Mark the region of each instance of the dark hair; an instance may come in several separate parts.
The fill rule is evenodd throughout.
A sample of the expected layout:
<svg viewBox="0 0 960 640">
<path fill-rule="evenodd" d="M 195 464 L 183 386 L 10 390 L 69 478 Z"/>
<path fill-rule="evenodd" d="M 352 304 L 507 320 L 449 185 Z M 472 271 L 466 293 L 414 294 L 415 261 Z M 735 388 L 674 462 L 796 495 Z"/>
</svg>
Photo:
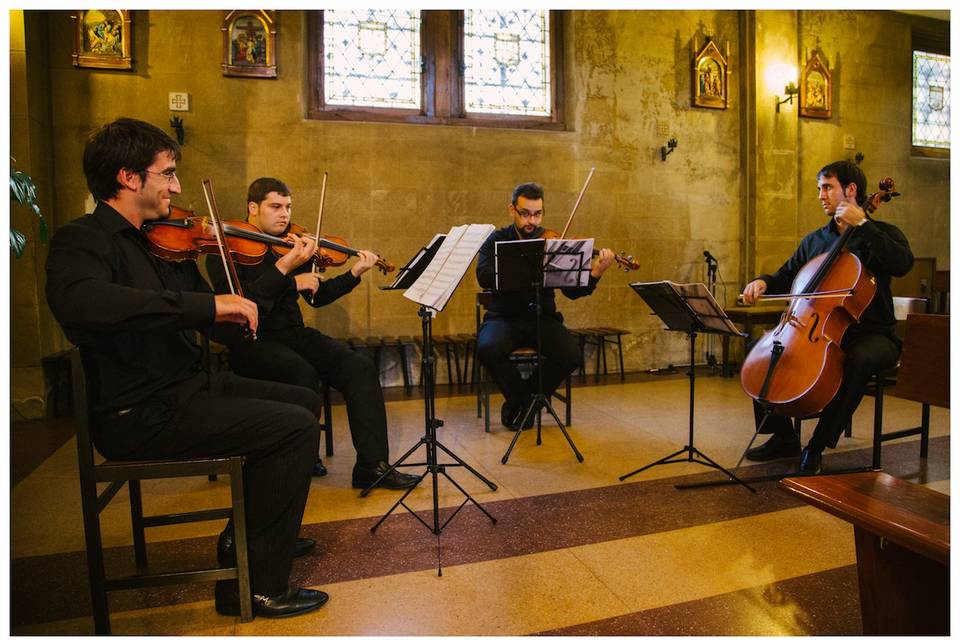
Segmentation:
<svg viewBox="0 0 960 640">
<path fill-rule="evenodd" d="M 818 180 L 822 177 L 833 177 L 837 179 L 844 191 L 850 183 L 855 184 L 857 188 L 856 200 L 858 205 L 862 206 L 866 199 L 866 176 L 856 163 L 846 160 L 831 163 L 825 166 L 819 171 L 817 176 Z"/>
<path fill-rule="evenodd" d="M 536 200 L 543 199 L 544 194 L 543 189 L 539 184 L 531 182 L 521 184 L 516 187 L 515 188 L 512 195 L 512 203 L 515 207 L 520 196 L 532 200 Z"/>
<path fill-rule="evenodd" d="M 259 205 L 271 192 L 275 192 L 282 196 L 291 196 L 290 188 L 283 182 L 275 178 L 267 177 L 261 177 L 252 182 L 248 188 L 247 199 L 247 203 L 253 202 Z"/>
<path fill-rule="evenodd" d="M 121 118 L 100 128 L 88 138 L 83 155 L 83 168 L 89 191 L 98 202 L 114 198 L 121 191 L 121 185 L 117 180 L 117 174 L 122 168 L 139 173 L 141 180 L 146 181 L 146 170 L 160 153 L 167 152 L 177 161 L 181 158 L 180 146 L 166 133 L 152 124 L 131 118 Z"/>
</svg>

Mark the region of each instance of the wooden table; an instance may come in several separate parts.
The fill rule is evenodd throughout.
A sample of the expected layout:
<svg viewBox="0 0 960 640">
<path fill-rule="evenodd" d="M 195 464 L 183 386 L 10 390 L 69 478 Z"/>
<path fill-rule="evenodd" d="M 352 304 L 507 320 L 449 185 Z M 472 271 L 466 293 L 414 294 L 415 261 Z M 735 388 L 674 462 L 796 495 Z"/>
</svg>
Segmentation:
<svg viewBox="0 0 960 640">
<path fill-rule="evenodd" d="M 864 635 L 948 635 L 949 631 L 949 496 L 880 472 L 786 478 L 780 482 L 781 488 L 854 525 L 862 622 Z"/>
<path fill-rule="evenodd" d="M 785 308 L 785 304 L 769 305 L 771 304 L 754 306 L 736 306 L 724 309 L 726 313 L 734 323 L 742 324 L 746 333 L 752 335 L 755 326 L 764 326 L 776 324 L 779 320 Z M 729 336 L 723 336 L 722 347 L 722 376 L 729 377 L 733 375 L 732 368 L 729 363 Z"/>
</svg>

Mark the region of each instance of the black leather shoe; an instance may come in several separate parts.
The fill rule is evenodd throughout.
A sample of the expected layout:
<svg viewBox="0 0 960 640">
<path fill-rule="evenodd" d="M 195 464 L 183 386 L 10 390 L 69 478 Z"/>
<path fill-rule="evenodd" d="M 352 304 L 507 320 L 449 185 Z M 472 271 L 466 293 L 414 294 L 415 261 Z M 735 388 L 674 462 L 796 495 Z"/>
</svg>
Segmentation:
<svg viewBox="0 0 960 640">
<path fill-rule="evenodd" d="M 269 618 L 277 618 L 290 617 L 306 613 L 319 608 L 325 604 L 329 598 L 327 593 L 317 590 L 290 586 L 286 592 L 275 596 L 253 595 L 253 615 Z M 215 590 L 215 607 L 217 612 L 223 615 L 234 616 L 240 616 L 240 605 L 236 581 L 218 581 Z"/>
<path fill-rule="evenodd" d="M 532 411 L 527 417 L 522 426 L 522 430 L 529 430 L 534 426 L 536 419 L 537 411 Z M 520 421 L 523 417 L 523 412 L 521 412 L 511 426 L 506 427 L 511 431 L 515 432 L 521 429 Z"/>
<path fill-rule="evenodd" d="M 370 470 L 366 470 L 354 468 L 352 479 L 352 487 L 362 489 L 368 487 L 375 481 L 386 473 L 387 474 L 376 486 L 389 489 L 401 490 L 409 488 L 415 485 L 419 480 L 419 476 L 399 472 L 395 469 L 388 473 L 389 465 L 385 462 L 380 460 L 375 469 Z"/>
<path fill-rule="evenodd" d="M 217 554 L 218 562 L 221 567 L 232 567 L 236 566 L 236 559 L 234 543 L 234 539 L 232 531 L 225 530 L 220 534 L 217 547 Z M 315 540 L 308 538 L 297 538 L 295 545 L 295 551 L 294 556 L 298 557 L 306 555 L 316 546 Z"/>
<path fill-rule="evenodd" d="M 321 460 L 318 458 L 313 467 L 312 471 L 312 475 L 316 477 L 321 477 L 327 475 L 327 469 Z"/>
<path fill-rule="evenodd" d="M 797 457 L 800 453 L 800 442 L 796 435 L 791 433 L 789 436 L 778 433 L 774 433 L 764 444 L 749 449 L 746 454 L 746 459 L 754 461 L 767 461 L 782 458 L 786 458 Z"/>
<path fill-rule="evenodd" d="M 822 452 L 816 452 L 805 446 L 800 457 L 799 468 L 798 470 L 801 475 L 820 475 L 822 472 Z"/>
</svg>

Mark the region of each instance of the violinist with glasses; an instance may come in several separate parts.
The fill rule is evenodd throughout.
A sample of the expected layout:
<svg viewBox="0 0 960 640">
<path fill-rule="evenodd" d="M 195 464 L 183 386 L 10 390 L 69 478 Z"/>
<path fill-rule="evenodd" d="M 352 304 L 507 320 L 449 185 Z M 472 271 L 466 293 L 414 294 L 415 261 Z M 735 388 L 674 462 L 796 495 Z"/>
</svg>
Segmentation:
<svg viewBox="0 0 960 640">
<path fill-rule="evenodd" d="M 262 177 L 249 184 L 247 196 L 247 221 L 266 234 L 292 242 L 294 246 L 282 256 L 268 251 L 263 260 L 254 265 L 237 265 L 238 276 L 245 295 L 257 305 L 260 318 L 257 341 L 232 341 L 228 359 L 233 370 L 247 377 L 282 382 L 316 390 L 321 381 L 344 394 L 353 445 L 358 455 L 352 474 L 352 486 L 364 489 L 386 473 L 377 486 L 391 489 L 405 489 L 416 483 L 416 476 L 389 470 L 386 409 L 378 371 L 371 359 L 313 328 L 305 326 L 298 299 L 301 295 L 311 306 L 318 307 L 332 303 L 359 286 L 362 275 L 375 266 L 380 258 L 373 252 L 356 249 L 357 259 L 347 271 L 329 280 L 323 279 L 311 266 L 319 259 L 317 239 L 307 234 L 292 233 L 292 193 L 286 184 L 276 178 Z M 205 264 L 216 291 L 226 291 L 228 286 L 223 264 L 213 255 Z M 318 458 L 314 466 L 314 475 L 321 476 L 328 472 Z"/>
<path fill-rule="evenodd" d="M 844 355 L 839 389 L 822 410 L 818 423 L 807 445 L 802 449 L 789 417 L 772 413 L 766 416 L 761 405 L 754 401 L 755 417 L 761 433 L 773 434 L 766 442 L 747 451 L 746 458 L 761 461 L 800 456 L 799 471 L 805 475 L 822 473 L 822 454 L 825 448 L 834 448 L 862 399 L 871 375 L 896 366 L 902 345 L 894 332 L 895 320 L 890 278 L 906 276 L 913 264 L 913 255 L 906 237 L 896 226 L 872 218 L 865 209 L 870 209 L 866 191 L 866 177 L 858 165 L 849 161 L 838 161 L 825 166 L 817 173 L 819 200 L 828 220 L 825 225 L 805 236 L 792 256 L 773 274 L 760 276 L 747 284 L 742 293 L 743 302 L 750 304 L 765 296 L 788 293 L 801 269 L 813 259 L 829 252 L 844 232 L 852 228 L 846 247 L 874 277 L 876 290 L 872 300 L 859 317 L 843 334 L 840 346 Z"/>
<path fill-rule="evenodd" d="M 46 265 L 48 304 L 68 339 L 79 348 L 90 384 L 91 430 L 96 449 L 107 459 L 132 460 L 171 459 L 242 455 L 253 614 L 268 617 L 283 617 L 312 611 L 328 601 L 325 592 L 288 585 L 294 555 L 308 552 L 314 541 L 297 538 L 311 482 L 311 469 L 319 442 L 321 398 L 311 390 L 279 383 L 248 379 L 229 373 L 208 377 L 201 362 L 202 351 L 193 332 L 211 333 L 227 324 L 257 330 L 257 305 L 237 295 L 214 295 L 193 261 L 166 261 L 152 254 L 143 226 L 170 216 L 170 198 L 181 191 L 176 169 L 181 148 L 161 129 L 142 121 L 123 118 L 99 128 L 87 141 L 83 156 L 83 168 L 89 190 L 97 202 L 95 210 L 61 227 L 53 236 Z M 216 582 L 215 609 L 223 615 L 241 615 L 237 580 Z M 222 566 L 236 566 L 232 520 L 218 540 L 218 558 Z"/>
<path fill-rule="evenodd" d="M 518 424 L 537 390 L 537 372 L 524 381 L 516 367 L 510 361 L 510 353 L 519 347 L 536 347 L 536 316 L 535 293 L 532 289 L 520 291 L 496 291 L 495 246 L 496 242 L 541 238 L 547 231 L 541 225 L 544 214 L 544 190 L 538 183 L 523 183 L 515 188 L 507 208 L 511 223 L 495 231 L 484 243 L 479 251 L 476 273 L 479 285 L 484 289 L 493 290 L 492 299 L 478 333 L 477 350 L 479 361 L 486 367 L 505 399 L 501 409 L 501 423 L 510 430 L 532 427 L 536 412 L 531 412 L 525 425 Z M 562 314 L 557 311 L 553 289 L 544 289 L 541 294 L 541 345 L 543 360 L 543 393 L 547 398 L 579 364 L 579 348 L 576 340 L 564 326 Z M 564 288 L 560 291 L 570 300 L 592 295 L 601 276 L 615 262 L 615 254 L 605 247 L 599 251 L 591 267 L 588 286 L 580 288 Z"/>
</svg>

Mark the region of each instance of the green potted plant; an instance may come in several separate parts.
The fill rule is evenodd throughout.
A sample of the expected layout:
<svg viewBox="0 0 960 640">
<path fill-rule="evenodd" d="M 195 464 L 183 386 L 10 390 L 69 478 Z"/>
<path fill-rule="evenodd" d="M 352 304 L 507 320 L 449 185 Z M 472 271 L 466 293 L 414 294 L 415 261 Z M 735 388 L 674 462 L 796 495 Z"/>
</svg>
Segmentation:
<svg viewBox="0 0 960 640">
<path fill-rule="evenodd" d="M 37 202 L 36 187 L 31 177 L 27 174 L 16 170 L 15 166 L 16 160 L 11 156 L 10 181 L 11 201 L 16 202 L 29 208 L 39 217 L 39 239 L 40 243 L 46 243 L 48 233 L 46 224 Z M 11 249 L 17 258 L 21 257 L 27 243 L 27 239 L 25 235 L 11 226 L 9 232 Z"/>
</svg>

